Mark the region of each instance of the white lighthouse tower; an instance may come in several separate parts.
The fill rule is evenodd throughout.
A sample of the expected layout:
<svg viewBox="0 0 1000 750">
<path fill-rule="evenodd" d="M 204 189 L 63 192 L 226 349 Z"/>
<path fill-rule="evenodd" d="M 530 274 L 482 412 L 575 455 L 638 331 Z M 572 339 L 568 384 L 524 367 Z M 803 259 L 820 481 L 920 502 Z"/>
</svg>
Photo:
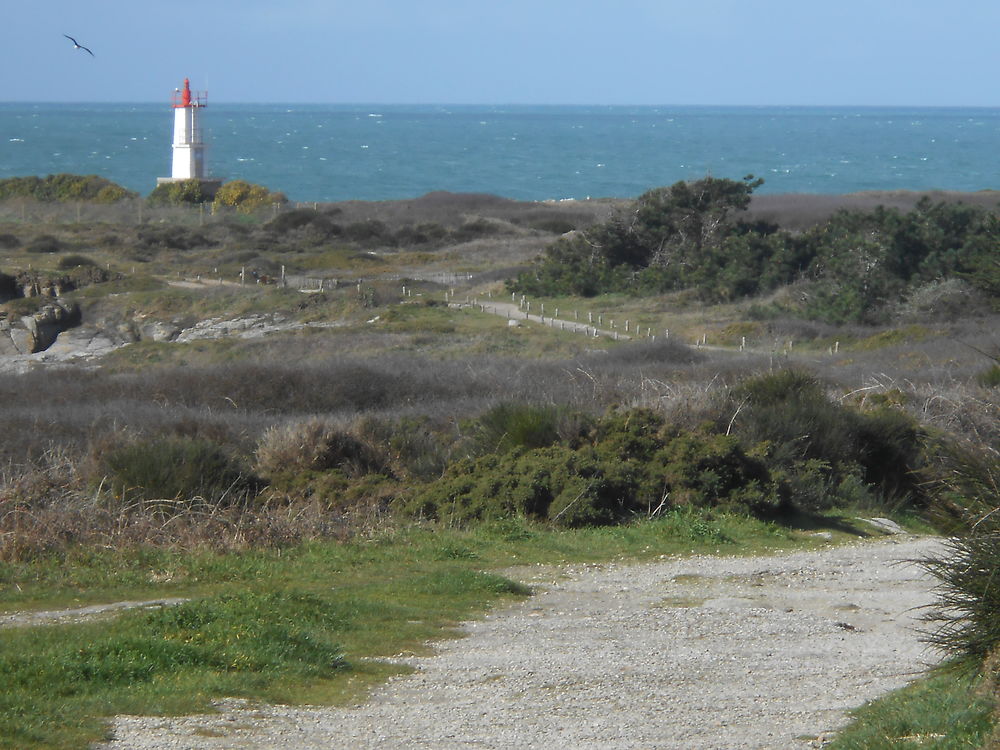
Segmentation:
<svg viewBox="0 0 1000 750">
<path fill-rule="evenodd" d="M 175 90 L 173 97 L 174 122 L 172 169 L 170 178 L 158 178 L 158 184 L 191 180 L 195 179 L 202 183 L 202 189 L 212 194 L 222 181 L 206 177 L 205 145 L 200 124 L 200 110 L 207 105 L 207 92 L 191 92 L 189 79 L 185 78 L 183 88 Z"/>
</svg>

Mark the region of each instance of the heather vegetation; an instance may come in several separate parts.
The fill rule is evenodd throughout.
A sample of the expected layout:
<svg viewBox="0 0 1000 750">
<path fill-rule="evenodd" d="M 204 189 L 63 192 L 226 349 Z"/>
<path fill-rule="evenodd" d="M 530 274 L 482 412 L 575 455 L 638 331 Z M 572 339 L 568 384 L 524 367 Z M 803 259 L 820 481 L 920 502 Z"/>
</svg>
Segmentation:
<svg viewBox="0 0 1000 750">
<path fill-rule="evenodd" d="M 999 568 L 996 523 L 1000 406 L 997 396 L 997 214 L 980 203 L 912 198 L 909 205 L 830 207 L 819 215 L 760 208 L 756 180 L 705 179 L 650 191 L 636 200 L 524 205 L 490 196 L 429 195 L 412 201 L 291 206 L 253 185 L 222 186 L 212 209 L 186 206 L 194 186 L 162 186 L 156 199 L 88 204 L 82 196 L 45 197 L 38 187 L 0 204 L 0 328 L 37 313 L 52 293 L 75 305 L 74 330 L 115 342 L 114 352 L 66 367 L 30 360 L 0 371 L 0 606 L 11 609 L 173 594 L 196 598 L 176 611 L 123 618 L 109 635 L 61 625 L 57 636 L 19 631 L 0 655 L 24 691 L 0 699 L 0 740 L 27 747 L 70 747 L 96 735 L 107 711 L 190 710 L 223 693 L 279 700 L 332 700 L 387 673 L 358 659 L 414 647 L 457 618 L 524 590 L 482 570 L 527 560 L 550 561 L 818 543 L 808 532 L 822 526 L 840 537 L 865 533 L 847 519 L 874 514 L 956 532 L 949 555 L 926 563 L 942 583 L 941 605 L 927 624 L 933 640 L 995 681 L 1000 614 L 989 576 Z M 568 321 L 604 320 L 602 336 L 490 315 L 483 300 L 510 300 L 514 291 Z M 26 705 L 47 706 L 32 726 L 18 719 Z M 258 651 L 230 636 L 242 627 L 260 641 Z M 233 323 L 222 332 L 200 334 L 205 320 Z M 53 669 L 67 680 L 55 700 Z M 245 337 L 249 320 L 271 326 Z M 190 686 L 212 685 L 192 698 Z"/>
</svg>

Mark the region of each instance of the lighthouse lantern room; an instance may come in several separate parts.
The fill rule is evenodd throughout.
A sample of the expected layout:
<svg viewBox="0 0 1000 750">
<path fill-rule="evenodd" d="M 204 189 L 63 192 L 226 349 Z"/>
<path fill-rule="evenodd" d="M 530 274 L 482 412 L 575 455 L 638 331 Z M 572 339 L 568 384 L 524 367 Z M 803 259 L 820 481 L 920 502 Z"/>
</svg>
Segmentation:
<svg viewBox="0 0 1000 750">
<path fill-rule="evenodd" d="M 172 103 L 174 111 L 174 129 L 172 149 L 172 169 L 170 178 L 158 178 L 158 184 L 196 179 L 203 183 L 202 188 L 214 192 L 213 188 L 217 188 L 221 181 L 206 177 L 205 144 L 200 123 L 200 112 L 207 104 L 207 92 L 191 92 L 189 79 L 185 78 L 182 89 L 175 89 Z"/>
</svg>

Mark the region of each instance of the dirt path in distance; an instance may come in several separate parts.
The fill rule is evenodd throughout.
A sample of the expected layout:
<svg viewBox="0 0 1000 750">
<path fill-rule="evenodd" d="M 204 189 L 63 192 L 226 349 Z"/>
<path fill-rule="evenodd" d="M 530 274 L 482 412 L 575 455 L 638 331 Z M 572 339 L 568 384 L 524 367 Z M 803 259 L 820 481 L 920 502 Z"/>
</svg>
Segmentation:
<svg viewBox="0 0 1000 750">
<path fill-rule="evenodd" d="M 346 708 L 258 706 L 238 701 L 223 701 L 218 715 L 175 718 L 118 717 L 108 750 L 187 749 L 325 750 L 331 748 L 485 748 L 734 750 L 738 748 L 785 750 L 820 746 L 846 720 L 844 712 L 911 681 L 938 658 L 918 640 L 919 608 L 931 601 L 932 582 L 918 566 L 905 562 L 928 554 L 940 542 L 931 538 L 894 537 L 889 540 L 763 557 L 734 558 L 703 556 L 639 564 L 620 563 L 527 569 L 521 578 L 539 589 L 534 597 L 465 625 L 466 638 L 438 643 L 436 656 L 399 658 L 419 671 L 382 685 L 364 705 Z"/>
</svg>

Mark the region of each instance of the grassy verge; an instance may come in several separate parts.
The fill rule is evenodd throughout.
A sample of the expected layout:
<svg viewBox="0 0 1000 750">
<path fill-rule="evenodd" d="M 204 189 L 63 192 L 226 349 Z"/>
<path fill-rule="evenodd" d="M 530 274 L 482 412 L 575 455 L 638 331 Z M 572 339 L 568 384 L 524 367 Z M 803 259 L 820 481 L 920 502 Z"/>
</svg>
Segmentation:
<svg viewBox="0 0 1000 750">
<path fill-rule="evenodd" d="M 953 750 L 983 747 L 992 730 L 994 704 L 977 690 L 978 680 L 975 674 L 941 670 L 907 687 L 868 704 L 854 712 L 854 721 L 828 746 L 829 750 L 885 750 L 889 748 L 921 748 L 939 750 Z"/>
<path fill-rule="evenodd" d="M 285 702 L 336 703 L 360 699 L 371 685 L 400 670 L 377 659 L 402 652 L 419 652 L 432 639 L 451 636 L 453 626 L 498 602 L 530 593 L 495 571 L 512 565 L 622 559 L 647 559 L 670 554 L 697 552 L 751 553 L 824 543 L 806 533 L 739 517 L 678 513 L 628 526 L 556 532 L 518 521 L 497 522 L 469 532 L 413 529 L 345 543 L 312 543 L 281 552 L 189 555 L 159 551 L 80 552 L 63 563 L 7 565 L 0 568 L 0 607 L 9 610 L 60 607 L 76 603 L 156 596 L 191 596 L 189 603 L 159 610 L 135 611 L 98 622 L 0 630 L 0 673 L 5 674 L 5 688 L 0 694 L 0 746 L 27 748 L 79 748 L 105 735 L 107 717 L 130 712 L 164 714 L 210 710 L 212 700 L 226 696 Z M 837 538 L 851 538 L 851 531 L 835 523 Z"/>
</svg>

